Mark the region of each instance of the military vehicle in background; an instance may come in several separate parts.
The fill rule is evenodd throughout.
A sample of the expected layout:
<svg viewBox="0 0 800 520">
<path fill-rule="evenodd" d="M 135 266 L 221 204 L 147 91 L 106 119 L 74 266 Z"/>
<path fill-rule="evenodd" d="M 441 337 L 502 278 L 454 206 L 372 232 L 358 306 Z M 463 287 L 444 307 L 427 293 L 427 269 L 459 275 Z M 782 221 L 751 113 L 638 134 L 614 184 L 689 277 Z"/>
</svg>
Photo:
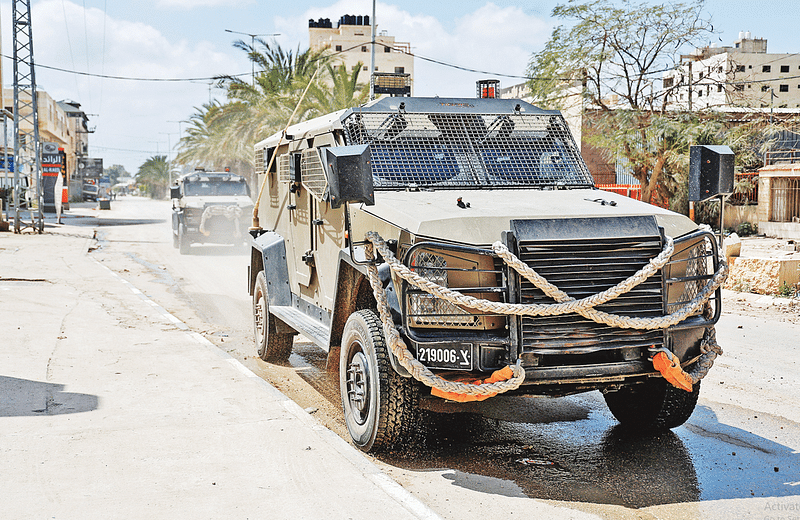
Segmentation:
<svg viewBox="0 0 800 520">
<path fill-rule="evenodd" d="M 216 172 L 198 169 L 179 178 L 169 191 L 172 201 L 172 225 L 173 245 L 183 254 L 189 254 L 191 243 L 207 243 L 243 245 L 250 242 L 247 231 L 253 206 L 249 187 L 243 177 L 226 172 Z"/>
</svg>

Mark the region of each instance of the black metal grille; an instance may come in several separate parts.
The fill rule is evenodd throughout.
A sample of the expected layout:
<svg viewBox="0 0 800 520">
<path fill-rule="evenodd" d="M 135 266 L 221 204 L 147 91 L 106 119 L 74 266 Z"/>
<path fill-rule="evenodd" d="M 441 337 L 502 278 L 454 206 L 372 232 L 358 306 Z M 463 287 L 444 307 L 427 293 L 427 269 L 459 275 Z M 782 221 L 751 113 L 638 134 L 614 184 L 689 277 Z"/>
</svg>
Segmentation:
<svg viewBox="0 0 800 520">
<path fill-rule="evenodd" d="M 661 236 L 643 236 L 561 241 L 555 240 L 519 241 L 520 258 L 549 281 L 574 298 L 581 299 L 603 291 L 628 278 L 662 251 Z M 587 354 L 624 348 L 658 346 L 663 344 L 662 330 L 646 331 L 618 328 L 596 323 L 577 314 L 569 314 L 553 317 L 524 317 L 521 321 L 522 354 L 548 355 Z M 595 308 L 602 311 L 632 317 L 653 317 L 663 315 L 663 287 L 660 271 L 631 291 Z M 552 299 L 523 278 L 520 283 L 521 303 L 554 303 Z"/>
<path fill-rule="evenodd" d="M 562 117 L 558 115 L 521 114 L 354 112 L 343 121 L 347 145 L 370 144 L 373 176 L 375 189 L 397 189 L 411 186 L 460 187 L 510 187 L 593 186 L 593 180 Z"/>
</svg>

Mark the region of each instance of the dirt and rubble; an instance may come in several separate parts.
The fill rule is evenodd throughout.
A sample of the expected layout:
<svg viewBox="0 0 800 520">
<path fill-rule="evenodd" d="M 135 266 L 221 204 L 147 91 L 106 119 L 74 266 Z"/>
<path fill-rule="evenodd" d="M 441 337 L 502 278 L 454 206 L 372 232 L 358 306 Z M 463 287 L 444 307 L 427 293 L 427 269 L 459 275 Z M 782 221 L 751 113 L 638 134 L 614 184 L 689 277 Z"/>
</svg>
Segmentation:
<svg viewBox="0 0 800 520">
<path fill-rule="evenodd" d="M 724 313 L 766 317 L 793 323 L 800 323 L 800 286 L 796 269 L 800 263 L 800 244 L 792 240 L 755 236 L 740 238 L 740 247 L 736 247 L 735 256 L 729 256 L 730 273 L 723 290 Z"/>
</svg>

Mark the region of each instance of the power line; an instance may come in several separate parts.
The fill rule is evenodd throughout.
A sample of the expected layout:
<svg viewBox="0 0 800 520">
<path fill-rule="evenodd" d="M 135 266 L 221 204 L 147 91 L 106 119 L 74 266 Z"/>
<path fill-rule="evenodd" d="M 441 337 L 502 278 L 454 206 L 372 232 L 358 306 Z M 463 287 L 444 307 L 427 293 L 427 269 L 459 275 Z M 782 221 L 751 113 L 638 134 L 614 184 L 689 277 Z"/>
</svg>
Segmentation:
<svg viewBox="0 0 800 520">
<path fill-rule="evenodd" d="M 207 77 L 181 78 L 157 78 L 135 77 L 98 74 L 80 71 L 72 70 L 36 63 L 35 67 L 71 74 L 89 77 L 130 81 L 155 82 L 180 82 L 215 81 L 219 79 L 219 76 Z M 230 75 L 230 77 L 248 76 L 250 72 L 245 73 Z M 2 56 L 8 59 L 14 59 L 4 54 Z"/>
</svg>

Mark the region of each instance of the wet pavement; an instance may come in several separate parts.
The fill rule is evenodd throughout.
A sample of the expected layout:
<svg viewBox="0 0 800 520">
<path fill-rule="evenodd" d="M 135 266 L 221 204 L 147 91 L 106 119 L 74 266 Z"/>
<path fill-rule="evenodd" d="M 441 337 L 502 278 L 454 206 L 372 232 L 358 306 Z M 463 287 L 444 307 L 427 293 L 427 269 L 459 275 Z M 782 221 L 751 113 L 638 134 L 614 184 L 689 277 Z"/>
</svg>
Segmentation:
<svg viewBox="0 0 800 520">
<path fill-rule="evenodd" d="M 478 475 L 511 482 L 528 498 L 615 505 L 631 508 L 646 508 L 659 505 L 758 497 L 797 497 L 800 493 L 800 458 L 796 449 L 766 437 L 721 422 L 712 407 L 700 404 L 687 424 L 672 431 L 649 435 L 629 431 L 619 425 L 607 410 L 602 396 L 596 392 L 561 398 L 531 397 L 498 397 L 481 404 L 481 414 L 458 414 L 426 435 L 419 446 L 412 446 L 402 453 L 376 455 L 384 463 L 412 471 L 448 468 L 464 475 Z M 308 344 L 296 346 L 290 361 L 300 375 L 331 402 L 338 402 L 338 383 L 325 372 L 324 356 Z M 761 432 L 781 432 L 779 437 L 800 440 L 800 425 L 761 412 L 756 418 Z M 752 411 L 729 405 L 723 407 L 725 414 L 746 421 Z"/>
</svg>

